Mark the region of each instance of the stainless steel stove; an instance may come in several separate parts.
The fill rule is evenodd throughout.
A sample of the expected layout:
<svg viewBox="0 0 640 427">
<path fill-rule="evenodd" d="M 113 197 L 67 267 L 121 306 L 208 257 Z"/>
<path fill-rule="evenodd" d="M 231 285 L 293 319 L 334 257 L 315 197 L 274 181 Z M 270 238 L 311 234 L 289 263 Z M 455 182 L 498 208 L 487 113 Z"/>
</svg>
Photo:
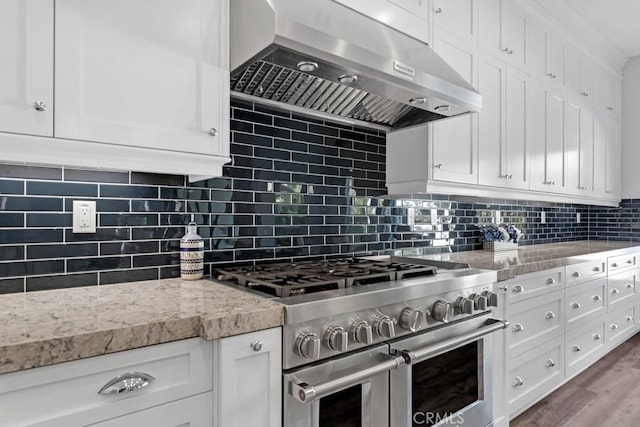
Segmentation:
<svg viewBox="0 0 640 427">
<path fill-rule="evenodd" d="M 494 292 L 495 272 L 415 258 L 385 257 L 381 258 L 355 258 L 217 269 L 217 280 L 252 289 L 285 305 L 285 322 L 283 334 L 284 427 L 311 426 L 369 426 L 453 425 L 456 417 L 466 417 L 466 425 L 483 426 L 491 424 L 491 332 L 506 327 L 506 321 L 491 318 L 492 310 L 498 303 L 498 295 Z M 463 369 L 458 384 L 443 383 L 434 377 Z M 418 422 L 423 415 L 432 422 Z M 425 388 L 424 384 L 433 384 L 432 389 Z M 438 396 L 447 396 L 444 402 Z"/>
</svg>

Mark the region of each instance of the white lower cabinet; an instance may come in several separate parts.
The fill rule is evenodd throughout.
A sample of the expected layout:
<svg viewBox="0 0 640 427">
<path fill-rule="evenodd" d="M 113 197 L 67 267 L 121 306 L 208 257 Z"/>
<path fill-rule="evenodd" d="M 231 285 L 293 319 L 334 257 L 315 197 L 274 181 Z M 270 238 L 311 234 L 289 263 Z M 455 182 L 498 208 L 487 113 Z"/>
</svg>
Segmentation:
<svg viewBox="0 0 640 427">
<path fill-rule="evenodd" d="M 512 356 L 530 351 L 542 340 L 546 340 L 563 334 L 564 322 L 563 316 L 564 296 L 563 291 L 556 291 L 542 296 L 529 299 L 509 306 L 509 317 L 510 325 L 507 334 L 507 352 Z"/>
<path fill-rule="evenodd" d="M 606 312 L 605 298 L 606 296 L 607 278 L 601 278 L 575 286 L 566 289 L 565 300 L 566 323 L 568 330 L 587 321 L 602 315 Z"/>
<path fill-rule="evenodd" d="M 281 328 L 276 328 L 222 339 L 214 344 L 214 360 L 217 361 L 215 369 L 216 383 L 214 413 L 216 427 L 245 427 L 250 426 L 281 427 L 282 376 L 281 371 L 282 361 Z"/>
<path fill-rule="evenodd" d="M 607 345 L 610 349 L 622 342 L 635 332 L 636 320 L 635 312 L 636 307 L 632 305 L 629 305 L 608 314 L 606 318 L 605 334 Z"/>
<path fill-rule="evenodd" d="M 566 375 L 569 378 L 583 370 L 601 357 L 604 351 L 605 345 L 605 322 L 604 315 L 566 333 L 565 347 Z"/>
<path fill-rule="evenodd" d="M 0 380 L 0 404 L 1 424 L 6 426 L 53 427 L 85 426 L 135 413 L 142 414 L 147 408 L 153 408 L 152 419 L 171 412 L 164 404 L 184 400 L 191 396 L 211 394 L 213 380 L 211 343 L 199 338 L 184 340 L 89 358 L 1 375 Z M 100 390 L 114 379 L 118 388 L 127 388 L 125 381 L 118 383 L 117 377 L 127 375 L 137 378 L 148 375 L 154 378 L 144 388 L 116 393 L 100 394 Z M 203 425 L 194 420 L 206 420 L 211 418 L 211 402 L 198 407 L 191 403 L 182 403 L 192 409 L 189 415 L 195 426 Z M 181 425 L 173 418 L 168 418 L 162 423 L 152 423 L 147 425 L 162 426 Z M 146 425 L 128 422 L 123 425 Z M 127 383 L 132 384 L 135 380 L 129 379 Z"/>
<path fill-rule="evenodd" d="M 507 389 L 509 412 L 513 417 L 530 406 L 543 396 L 547 394 L 564 381 L 564 362 L 563 337 L 559 336 L 553 339 L 538 345 L 532 350 L 510 360 L 508 364 Z"/>
<path fill-rule="evenodd" d="M 95 427 L 149 426 L 158 427 L 212 427 L 212 412 L 211 407 L 213 400 L 213 392 L 209 392 L 145 410 L 110 420 L 91 425 Z"/>
</svg>

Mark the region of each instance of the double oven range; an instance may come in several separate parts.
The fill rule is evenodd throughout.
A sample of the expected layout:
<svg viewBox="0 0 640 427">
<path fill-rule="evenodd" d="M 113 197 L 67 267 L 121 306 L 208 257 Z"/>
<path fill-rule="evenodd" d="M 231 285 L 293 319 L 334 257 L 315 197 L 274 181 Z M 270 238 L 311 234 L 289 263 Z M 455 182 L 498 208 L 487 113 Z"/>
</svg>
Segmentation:
<svg viewBox="0 0 640 427">
<path fill-rule="evenodd" d="M 492 310 L 499 302 L 493 290 L 496 272 L 434 262 L 415 258 L 388 257 L 372 259 L 361 258 L 224 268 L 217 271 L 218 279 L 271 295 L 285 306 L 285 323 L 283 330 L 283 427 L 394 427 L 452 425 L 482 427 L 492 424 L 492 332 L 507 327 L 507 321 L 492 318 Z"/>
</svg>

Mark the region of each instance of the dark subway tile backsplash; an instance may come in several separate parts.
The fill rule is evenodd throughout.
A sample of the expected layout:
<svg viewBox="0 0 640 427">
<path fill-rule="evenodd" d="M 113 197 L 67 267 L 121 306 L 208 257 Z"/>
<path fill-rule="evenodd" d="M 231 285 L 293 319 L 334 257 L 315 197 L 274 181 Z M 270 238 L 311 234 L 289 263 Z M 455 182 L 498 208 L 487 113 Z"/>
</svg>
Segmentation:
<svg viewBox="0 0 640 427">
<path fill-rule="evenodd" d="M 8 293 L 179 277 L 179 240 L 192 214 L 205 241 L 206 273 L 217 264 L 285 262 L 330 257 L 385 253 L 392 250 L 453 251 L 480 249 L 478 227 L 491 220 L 492 210 L 500 209 L 505 221 L 521 227 L 527 236 L 523 244 L 557 242 L 592 238 L 640 241 L 640 200 L 628 200 L 616 209 L 576 205 L 462 197 L 438 194 L 403 199 L 385 197 L 385 134 L 379 131 L 326 121 L 244 101 L 232 100 L 231 141 L 232 162 L 224 167 L 224 176 L 192 184 L 183 176 L 0 164 L 0 293 Z M 97 200 L 98 226 L 96 234 L 73 234 L 70 226 L 73 200 Z M 409 208 L 415 215 L 415 225 L 408 225 Z M 547 223 L 539 223 L 541 211 L 547 212 Z M 582 213 L 582 223 L 576 223 L 576 213 Z M 432 209 L 437 220 L 431 224 Z"/>
</svg>

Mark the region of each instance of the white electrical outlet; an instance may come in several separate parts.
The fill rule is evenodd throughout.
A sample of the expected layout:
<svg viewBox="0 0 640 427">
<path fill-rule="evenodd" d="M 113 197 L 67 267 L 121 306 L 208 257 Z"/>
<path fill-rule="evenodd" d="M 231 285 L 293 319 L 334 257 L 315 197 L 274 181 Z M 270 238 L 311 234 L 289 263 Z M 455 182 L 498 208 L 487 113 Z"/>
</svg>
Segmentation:
<svg viewBox="0 0 640 427">
<path fill-rule="evenodd" d="M 408 208 L 407 211 L 407 225 L 411 226 L 415 225 L 415 208 Z"/>
<path fill-rule="evenodd" d="M 542 211 L 541 214 L 541 222 L 542 224 L 546 223 L 546 212 Z"/>
<path fill-rule="evenodd" d="M 501 223 L 501 214 L 499 210 L 496 210 L 495 213 L 495 224 L 500 225 Z"/>
<path fill-rule="evenodd" d="M 431 209 L 430 212 L 430 223 L 433 225 L 437 225 L 438 221 L 438 214 L 437 209 Z"/>
<path fill-rule="evenodd" d="M 72 221 L 73 225 L 73 233 L 96 233 L 96 201 L 73 201 L 73 217 Z"/>
</svg>

